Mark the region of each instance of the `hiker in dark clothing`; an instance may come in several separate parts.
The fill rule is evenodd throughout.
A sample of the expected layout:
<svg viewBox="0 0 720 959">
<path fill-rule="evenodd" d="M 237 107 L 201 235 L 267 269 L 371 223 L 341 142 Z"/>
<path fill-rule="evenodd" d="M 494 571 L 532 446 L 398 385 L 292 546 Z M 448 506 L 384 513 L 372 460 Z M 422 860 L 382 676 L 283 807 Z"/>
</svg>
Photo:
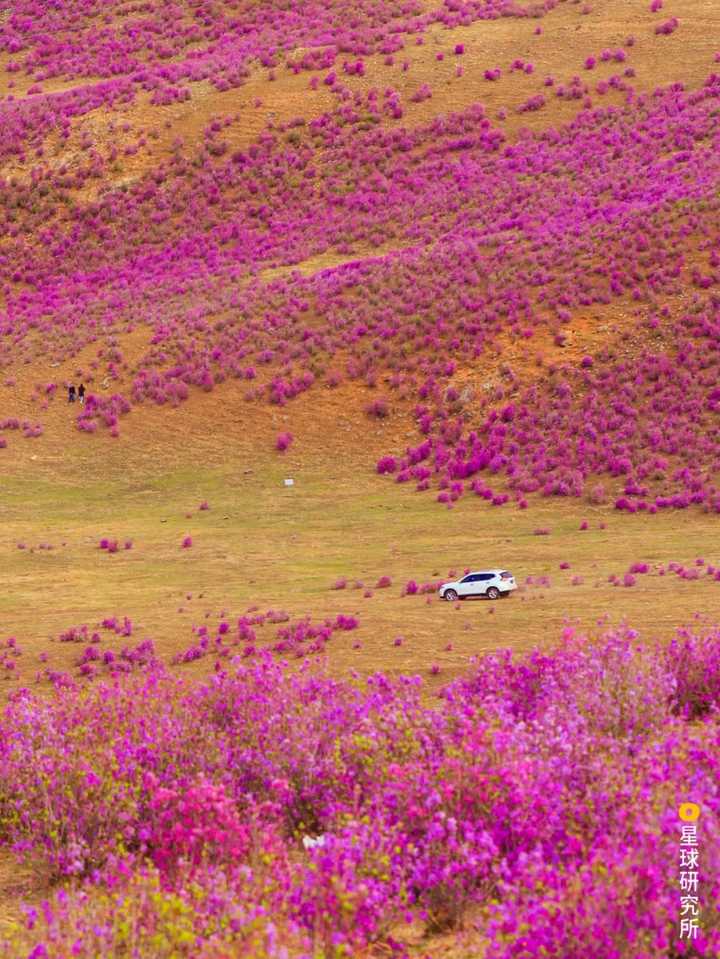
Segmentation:
<svg viewBox="0 0 720 959">
<path fill-rule="evenodd" d="M 78 396 L 80 404 L 84 406 L 85 394 L 85 388 L 83 383 L 81 383 L 78 390 Z"/>
<path fill-rule="evenodd" d="M 76 390 L 74 385 L 70 385 L 68 389 L 68 400 L 71 404 L 75 402 Z"/>
</svg>

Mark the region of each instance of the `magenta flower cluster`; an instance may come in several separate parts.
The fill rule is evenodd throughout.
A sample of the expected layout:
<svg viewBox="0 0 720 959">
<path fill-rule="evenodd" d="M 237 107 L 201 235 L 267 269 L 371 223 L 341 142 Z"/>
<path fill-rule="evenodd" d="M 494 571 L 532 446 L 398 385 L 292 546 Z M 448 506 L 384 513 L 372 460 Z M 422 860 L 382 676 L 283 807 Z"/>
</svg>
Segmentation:
<svg viewBox="0 0 720 959">
<path fill-rule="evenodd" d="M 74 688 L 60 682 L 49 697 L 18 690 L 4 709 L 0 732 L 1 837 L 15 852 L 74 882 L 28 915 L 27 925 L 0 947 L 0 955 L 74 956 L 113 955 L 122 935 L 171 942 L 166 955 L 241 955 L 251 915 L 263 930 L 271 918 L 280 936 L 354 952 L 414 921 L 430 930 L 472 922 L 493 959 L 545 956 L 613 955 L 621 959 L 668 954 L 677 932 L 677 802 L 696 799 L 702 806 L 702 955 L 720 949 L 717 903 L 720 896 L 720 772 L 717 748 L 720 671 L 717 630 L 698 635 L 682 629 L 670 643 L 646 643 L 628 626 L 591 641 L 567 627 L 556 651 L 492 654 L 431 700 L 419 679 L 372 676 L 365 681 L 340 682 L 310 668 L 292 669 L 261 655 L 248 667 L 238 657 L 206 682 L 189 684 L 154 665 L 140 675 Z M 152 911 L 149 890 L 172 907 Z M 253 953 L 279 958 L 280 951 Z"/>
<path fill-rule="evenodd" d="M 339 614 L 334 619 L 328 618 L 315 625 L 308 616 L 292 621 L 285 611 L 268 610 L 264 613 L 247 614 L 238 618 L 233 627 L 226 619 L 220 621 L 214 635 L 206 624 L 192 628 L 197 637 L 194 643 L 174 657 L 173 663 L 188 663 L 210 656 L 216 657 L 216 663 L 234 656 L 245 659 L 263 654 L 286 658 L 290 656 L 302 658 L 323 653 L 327 644 L 335 633 L 353 631 L 359 627 L 359 621 L 352 615 Z M 259 629 L 269 624 L 278 626 L 272 641 L 268 642 L 259 634 Z M 344 585 L 340 586 L 336 583 L 334 589 L 345 588 L 346 581 L 340 580 Z"/>
</svg>

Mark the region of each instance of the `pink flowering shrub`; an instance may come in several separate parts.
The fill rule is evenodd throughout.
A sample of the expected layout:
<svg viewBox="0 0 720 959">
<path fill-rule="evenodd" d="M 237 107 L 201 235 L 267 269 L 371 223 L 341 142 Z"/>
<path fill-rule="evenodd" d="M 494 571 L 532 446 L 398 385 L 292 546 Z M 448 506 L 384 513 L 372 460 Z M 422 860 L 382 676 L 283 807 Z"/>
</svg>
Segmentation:
<svg viewBox="0 0 720 959">
<path fill-rule="evenodd" d="M 660 35 L 670 35 L 679 27 L 679 18 L 673 17 L 655 27 L 655 34 Z"/>
<path fill-rule="evenodd" d="M 720 704 L 720 666 L 712 648 L 715 641 L 714 635 L 696 636 L 685 630 L 681 630 L 665 651 L 665 660 L 676 680 L 676 684 L 671 701 L 673 711 L 687 719 L 694 720 L 716 714 Z"/>
<path fill-rule="evenodd" d="M 395 458 L 390 456 L 382 457 L 377 463 L 376 467 L 378 474 L 389 473 L 394 473 L 397 469 L 397 462 Z"/>
<path fill-rule="evenodd" d="M 541 109 L 546 103 L 546 98 L 541 94 L 535 94 L 517 108 L 519 113 L 534 112 Z"/>
<path fill-rule="evenodd" d="M 146 845 L 152 860 L 163 874 L 173 874 L 185 864 L 196 868 L 202 865 L 239 862 L 247 857 L 251 845 L 253 825 L 249 817 L 241 818 L 237 807 L 222 787 L 201 779 L 195 784 L 181 789 L 159 788 L 153 795 L 149 805 L 149 823 L 144 832 Z"/>
<path fill-rule="evenodd" d="M 203 683 L 186 683 L 155 666 L 150 672 L 76 688 L 58 682 L 49 697 L 19 691 L 6 704 L 0 726 L 0 836 L 20 854 L 43 862 L 57 875 L 82 877 L 76 892 L 58 894 L 51 909 L 39 912 L 0 949 L 0 955 L 25 955 L 45 944 L 59 957 L 85 928 L 89 943 L 99 935 L 83 924 L 93 902 L 101 902 L 107 919 L 115 915 L 114 890 L 125 891 L 130 916 L 143 897 L 142 883 L 155 875 L 166 891 L 187 903 L 191 883 L 231 916 L 251 907 L 289 930 L 357 950 L 408 921 L 422 921 L 429 930 L 458 925 L 471 914 L 493 957 L 527 956 L 529 937 L 562 955 L 588 954 L 598 942 L 620 943 L 620 959 L 657 952 L 676 932 L 677 878 L 666 871 L 678 839 L 677 802 L 691 795 L 703 805 L 701 881 L 711 904 L 720 895 L 720 799 L 715 748 L 720 700 L 717 630 L 697 635 L 684 629 L 671 643 L 648 644 L 627 626 L 591 642 L 568 627 L 557 650 L 487 655 L 431 700 L 418 679 L 371 676 L 365 684 L 340 682 L 306 666 L 295 671 L 260 655 L 250 667 L 237 660 Z M 710 955 L 720 946 L 720 930 L 709 909 L 699 945 Z M 199 946 L 216 924 L 195 925 L 195 905 L 188 915 Z M 627 939 L 629 903 L 641 902 L 634 938 Z M 687 793 L 689 757 L 693 757 L 691 794 Z"/>
<path fill-rule="evenodd" d="M 589 501 L 596 505 L 600 505 L 606 502 L 608 493 L 604 484 L 598 483 L 592 489 L 589 493 Z"/>
<path fill-rule="evenodd" d="M 372 418 L 385 419 L 389 414 L 389 407 L 386 399 L 382 398 L 375 399 L 366 408 L 367 415 Z M 380 471 L 379 466 L 377 471 Z"/>
</svg>

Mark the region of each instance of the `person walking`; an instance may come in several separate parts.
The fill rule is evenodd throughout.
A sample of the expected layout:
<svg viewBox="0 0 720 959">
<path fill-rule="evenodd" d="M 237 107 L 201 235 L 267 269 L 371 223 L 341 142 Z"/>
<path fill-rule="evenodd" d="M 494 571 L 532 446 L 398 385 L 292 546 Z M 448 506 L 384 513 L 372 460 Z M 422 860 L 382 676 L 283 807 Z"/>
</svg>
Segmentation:
<svg viewBox="0 0 720 959">
<path fill-rule="evenodd" d="M 70 385 L 68 389 L 68 400 L 71 404 L 75 402 L 76 394 L 76 390 L 74 385 Z"/>
<path fill-rule="evenodd" d="M 81 383 L 78 390 L 78 396 L 80 404 L 84 406 L 85 396 L 85 387 L 83 383 Z"/>
</svg>

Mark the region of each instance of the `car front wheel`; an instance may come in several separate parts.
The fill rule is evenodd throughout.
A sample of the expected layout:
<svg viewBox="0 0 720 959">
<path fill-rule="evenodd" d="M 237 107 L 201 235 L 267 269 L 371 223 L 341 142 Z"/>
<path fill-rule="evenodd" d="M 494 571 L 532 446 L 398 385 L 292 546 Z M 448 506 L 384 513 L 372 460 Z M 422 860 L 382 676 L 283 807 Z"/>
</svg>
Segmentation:
<svg viewBox="0 0 720 959">
<path fill-rule="evenodd" d="M 500 595 L 500 591 L 495 587 L 491 587 L 487 590 L 486 594 L 489 599 L 494 600 L 498 599 Z"/>
<path fill-rule="evenodd" d="M 458 598 L 458 593 L 452 589 L 448 589 L 444 594 L 444 599 L 449 602 L 455 602 Z"/>
</svg>

